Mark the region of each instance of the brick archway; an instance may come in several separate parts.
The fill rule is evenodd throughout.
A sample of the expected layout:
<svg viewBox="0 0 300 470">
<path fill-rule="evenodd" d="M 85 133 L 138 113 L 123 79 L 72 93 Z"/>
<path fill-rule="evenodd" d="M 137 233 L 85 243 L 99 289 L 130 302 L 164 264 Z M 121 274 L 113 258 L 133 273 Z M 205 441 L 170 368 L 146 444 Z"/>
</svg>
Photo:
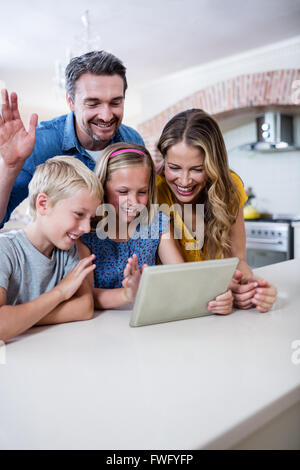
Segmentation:
<svg viewBox="0 0 300 470">
<path fill-rule="evenodd" d="M 225 115 L 235 110 L 248 108 L 277 105 L 290 106 L 297 104 L 294 97 L 295 93 L 293 86 L 296 80 L 300 80 L 300 69 L 286 69 L 273 71 L 243 75 L 217 83 L 198 91 L 174 104 L 151 119 L 144 122 L 137 127 L 143 137 L 146 145 L 155 159 L 159 158 L 156 148 L 156 143 L 165 124 L 177 113 L 190 108 L 200 108 L 217 117 L 220 114 Z"/>
</svg>

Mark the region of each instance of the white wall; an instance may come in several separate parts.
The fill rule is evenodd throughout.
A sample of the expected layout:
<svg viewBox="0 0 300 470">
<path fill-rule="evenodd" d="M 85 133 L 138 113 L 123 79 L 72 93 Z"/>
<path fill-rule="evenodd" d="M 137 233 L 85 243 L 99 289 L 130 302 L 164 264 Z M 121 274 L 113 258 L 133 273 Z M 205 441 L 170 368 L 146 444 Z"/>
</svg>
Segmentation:
<svg viewBox="0 0 300 470">
<path fill-rule="evenodd" d="M 1 71 L 0 89 L 7 87 L 9 92 L 14 91 L 18 92 L 20 113 L 27 127 L 31 113 L 38 113 L 39 121 L 48 120 L 60 115 L 68 113 L 69 109 L 65 97 L 65 91 L 56 87 L 54 81 L 54 66 L 53 69 L 38 70 L 30 69 L 18 69 Z M 140 96 L 136 89 L 129 83 L 130 88 L 126 93 L 126 97 L 124 117 L 124 123 L 136 127 L 140 117 L 141 112 L 140 103 Z"/>
<path fill-rule="evenodd" d="M 291 39 L 249 51 L 245 53 L 229 57 L 177 73 L 148 84 L 141 89 L 141 98 L 142 106 L 140 122 L 149 119 L 181 99 L 212 84 L 240 75 L 289 68 L 299 68 L 300 60 L 300 35 Z M 251 186 L 257 197 L 258 210 L 274 213 L 289 213 L 300 214 L 300 151 L 273 153 L 263 153 L 241 150 L 237 148 L 242 144 L 254 142 L 256 138 L 255 121 L 253 117 L 245 124 L 225 133 L 224 137 L 228 151 L 230 167 L 238 173 L 244 181 L 245 187 Z M 300 146 L 300 115 L 296 120 L 297 124 L 295 128 L 297 141 Z M 241 118 L 241 123 L 246 120 Z"/>
<path fill-rule="evenodd" d="M 256 140 L 256 129 L 254 121 L 248 124 L 224 133 L 224 137 L 228 153 L 230 168 L 237 172 L 243 180 L 245 187 L 252 187 L 254 193 L 257 197 L 257 208 L 261 211 L 266 211 L 271 213 L 300 214 L 300 150 L 287 152 L 276 152 L 266 153 L 251 151 L 239 150 L 239 145 L 252 142 Z M 296 142 L 300 144 L 300 115 L 294 118 L 294 126 Z"/>
<path fill-rule="evenodd" d="M 242 54 L 232 56 L 173 74 L 147 84 L 141 90 L 141 113 L 139 123 L 149 119 L 181 99 L 190 95 L 212 84 L 240 75 L 289 68 L 298 68 L 300 63 L 300 35 L 291 39 L 248 51 Z"/>
</svg>

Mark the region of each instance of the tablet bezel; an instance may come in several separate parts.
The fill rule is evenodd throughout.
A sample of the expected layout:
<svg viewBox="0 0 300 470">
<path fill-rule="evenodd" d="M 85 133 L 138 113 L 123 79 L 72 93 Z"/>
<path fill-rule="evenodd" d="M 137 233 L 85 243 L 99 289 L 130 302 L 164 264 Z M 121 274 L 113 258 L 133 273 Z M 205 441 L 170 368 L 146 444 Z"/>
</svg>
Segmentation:
<svg viewBox="0 0 300 470">
<path fill-rule="evenodd" d="M 213 291 L 213 298 L 208 298 L 205 286 L 202 286 L 201 296 L 201 300 L 206 306 L 209 301 L 214 299 L 218 295 L 226 291 L 231 280 L 239 260 L 238 258 L 225 258 L 225 259 L 202 261 L 176 264 L 172 265 L 161 265 L 148 267 L 144 269 L 139 286 L 130 320 L 130 326 L 135 327 L 186 319 L 212 314 L 208 309 L 197 311 L 198 302 L 196 298 L 200 296 L 198 291 L 201 287 L 196 280 L 196 274 L 200 273 L 201 277 L 211 277 L 212 271 L 217 277 L 222 278 L 220 282 Z M 197 287 L 197 295 L 195 295 L 195 313 L 186 315 L 183 308 L 183 314 L 178 319 L 178 311 L 176 318 L 173 318 L 151 321 L 151 306 L 149 303 L 145 304 L 145 299 L 144 290 L 153 290 L 151 297 L 157 299 L 158 294 L 162 296 L 166 295 L 164 290 L 159 290 L 153 286 L 153 276 L 157 277 L 166 278 L 159 275 L 161 273 L 173 275 L 175 273 L 177 280 L 182 272 L 182 283 L 185 283 L 184 276 L 187 272 L 195 274 L 195 287 Z M 172 300 L 170 307 L 172 309 Z M 153 306 L 152 312 L 155 311 Z M 149 297 L 149 292 L 146 296 Z M 176 303 L 176 308 L 179 306 Z"/>
</svg>

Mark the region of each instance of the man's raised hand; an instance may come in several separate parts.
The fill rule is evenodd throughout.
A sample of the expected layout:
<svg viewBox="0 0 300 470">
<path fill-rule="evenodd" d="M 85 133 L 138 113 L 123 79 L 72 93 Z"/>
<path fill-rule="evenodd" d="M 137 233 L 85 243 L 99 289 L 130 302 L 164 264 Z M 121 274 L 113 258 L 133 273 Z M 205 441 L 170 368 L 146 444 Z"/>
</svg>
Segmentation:
<svg viewBox="0 0 300 470">
<path fill-rule="evenodd" d="M 22 168 L 27 157 L 32 153 L 34 146 L 36 129 L 38 118 L 37 114 L 32 114 L 30 118 L 28 133 L 26 130 L 19 114 L 17 93 L 13 92 L 11 93 L 10 98 L 6 89 L 1 90 L 2 106 L 2 110 L 0 116 L 0 155 L 8 168 Z"/>
</svg>

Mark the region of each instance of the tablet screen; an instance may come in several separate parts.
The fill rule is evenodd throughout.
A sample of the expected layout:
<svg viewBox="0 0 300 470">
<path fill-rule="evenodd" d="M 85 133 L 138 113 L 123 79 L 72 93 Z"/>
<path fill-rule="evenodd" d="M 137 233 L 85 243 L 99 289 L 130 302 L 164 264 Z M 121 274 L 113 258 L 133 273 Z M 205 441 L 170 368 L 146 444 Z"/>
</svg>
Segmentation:
<svg viewBox="0 0 300 470">
<path fill-rule="evenodd" d="M 238 257 L 218 260 L 183 263 L 172 265 L 154 266 L 145 268 L 142 275 L 134 305 L 130 322 L 130 326 L 139 326 L 190 318 L 212 314 L 207 308 L 207 303 L 226 291 L 231 280 L 239 260 Z"/>
</svg>

